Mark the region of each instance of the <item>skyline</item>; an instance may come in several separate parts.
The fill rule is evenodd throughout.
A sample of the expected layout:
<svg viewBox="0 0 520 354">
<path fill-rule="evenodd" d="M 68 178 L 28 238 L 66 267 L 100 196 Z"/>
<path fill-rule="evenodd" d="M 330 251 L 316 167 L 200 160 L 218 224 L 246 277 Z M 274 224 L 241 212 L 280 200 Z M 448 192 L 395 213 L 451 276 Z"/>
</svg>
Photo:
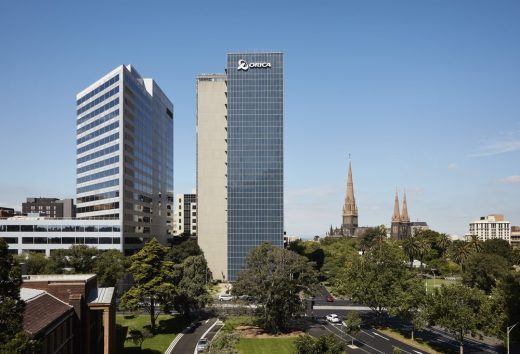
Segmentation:
<svg viewBox="0 0 520 354">
<path fill-rule="evenodd" d="M 19 208 L 26 197 L 46 196 L 64 198 L 75 197 L 75 94 L 119 64 L 132 64 L 158 82 L 174 103 L 174 194 L 190 192 L 195 185 L 195 78 L 201 73 L 224 72 L 226 53 L 257 48 L 285 52 L 285 228 L 288 234 L 309 237 L 326 232 L 331 224 L 340 227 L 342 206 L 346 190 L 348 154 L 352 154 L 353 177 L 360 226 L 390 224 L 395 189 L 406 190 L 411 221 L 427 221 L 433 230 L 460 235 L 467 233 L 470 222 L 491 213 L 503 213 L 512 225 L 520 225 L 520 172 L 518 167 L 520 147 L 520 68 L 519 22 L 520 5 L 512 1 L 493 4 L 481 1 L 422 3 L 404 1 L 397 4 L 331 3 L 314 11 L 310 3 L 295 8 L 279 3 L 275 10 L 268 1 L 261 7 L 232 8 L 208 2 L 201 14 L 194 5 L 173 6 L 165 3 L 152 7 L 139 4 L 124 7 L 96 2 L 85 4 L 80 8 L 66 2 L 57 7 L 36 3 L 27 9 L 17 3 L 0 4 L 0 37 L 5 49 L 0 62 L 5 71 L 1 91 L 0 128 L 4 135 L 0 143 L 3 153 L 0 183 L 0 206 Z M 97 26 L 92 26 L 92 17 L 75 17 L 79 13 L 95 14 Z M 214 20 L 227 15 L 234 20 L 215 24 Z"/>
</svg>

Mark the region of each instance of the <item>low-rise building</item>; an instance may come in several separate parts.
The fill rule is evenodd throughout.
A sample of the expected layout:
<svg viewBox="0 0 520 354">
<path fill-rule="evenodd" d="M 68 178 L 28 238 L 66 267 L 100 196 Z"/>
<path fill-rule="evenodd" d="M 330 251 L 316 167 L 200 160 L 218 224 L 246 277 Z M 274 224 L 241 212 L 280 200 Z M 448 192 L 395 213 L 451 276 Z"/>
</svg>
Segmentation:
<svg viewBox="0 0 520 354">
<path fill-rule="evenodd" d="M 42 344 L 41 353 L 107 354 L 115 353 L 116 328 L 115 311 L 115 299 L 114 288 L 98 288 L 96 274 L 61 274 L 57 275 L 28 275 L 23 277 L 20 294 L 21 298 L 27 303 L 24 312 L 24 330 L 32 336 L 40 340 Z"/>
<path fill-rule="evenodd" d="M 467 236 L 474 235 L 480 240 L 483 241 L 496 238 L 502 239 L 510 243 L 510 222 L 505 220 L 504 215 L 500 214 L 491 214 L 491 215 L 480 217 L 480 219 L 470 223 L 469 228 L 469 232 Z"/>
<path fill-rule="evenodd" d="M 38 213 L 41 215 L 54 218 L 71 218 L 76 216 L 76 207 L 74 204 L 72 199 L 45 198 L 44 198 L 40 197 L 41 198 L 27 198 L 26 202 L 22 203 L 22 213 L 26 214 L 33 213 Z"/>
<path fill-rule="evenodd" d="M 15 215 L 15 210 L 12 208 L 0 207 L 0 218 L 2 218 L 11 217 Z"/>
<path fill-rule="evenodd" d="M 520 226 L 511 226 L 510 241 L 511 246 L 518 247 L 520 247 Z"/>
<path fill-rule="evenodd" d="M 45 253 L 48 257 L 53 250 L 58 249 L 67 249 L 76 244 L 85 244 L 90 246 L 94 246 L 101 250 L 114 249 L 122 251 L 121 238 L 121 229 L 119 220 L 105 220 L 97 219 L 93 220 L 85 219 L 59 219 L 39 217 L 27 217 L 19 216 L 16 217 L 0 219 L 0 238 L 3 238 L 9 245 L 9 252 L 19 254 L 26 252 L 34 252 Z"/>
</svg>

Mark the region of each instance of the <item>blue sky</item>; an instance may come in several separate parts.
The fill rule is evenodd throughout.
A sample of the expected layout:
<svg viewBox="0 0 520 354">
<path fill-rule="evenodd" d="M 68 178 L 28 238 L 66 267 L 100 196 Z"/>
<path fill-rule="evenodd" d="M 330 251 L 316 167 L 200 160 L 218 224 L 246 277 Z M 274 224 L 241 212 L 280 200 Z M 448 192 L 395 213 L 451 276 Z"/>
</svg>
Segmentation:
<svg viewBox="0 0 520 354">
<path fill-rule="evenodd" d="M 352 155 L 355 189 L 361 225 L 389 224 L 395 189 L 407 189 L 410 218 L 428 222 L 435 230 L 460 235 L 467 232 L 469 222 L 488 213 L 503 213 L 515 225 L 520 225 L 520 7 L 520 1 L 331 1 L 287 3 L 280 1 L 197 1 L 184 2 L 163 1 L 46 1 L 13 1 L 0 3 L 0 65 L 3 74 L 0 89 L 0 206 L 18 207 L 27 196 L 75 197 L 75 94 L 120 64 L 134 64 L 143 76 L 154 78 L 175 104 L 174 161 L 175 193 L 190 192 L 195 185 L 195 76 L 201 73 L 223 72 L 227 51 L 273 50 L 285 52 L 285 221 L 287 233 L 309 237 L 341 223 L 341 207 L 345 192 L 348 152 Z"/>
</svg>

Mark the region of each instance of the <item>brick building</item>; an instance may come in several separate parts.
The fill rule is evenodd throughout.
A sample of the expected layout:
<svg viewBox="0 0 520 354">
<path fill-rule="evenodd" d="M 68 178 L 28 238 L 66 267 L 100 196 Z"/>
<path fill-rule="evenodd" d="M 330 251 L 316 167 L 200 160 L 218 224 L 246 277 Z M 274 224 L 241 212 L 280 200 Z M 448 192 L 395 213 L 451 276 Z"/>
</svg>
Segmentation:
<svg viewBox="0 0 520 354">
<path fill-rule="evenodd" d="M 38 213 L 45 216 L 53 218 L 71 218 L 76 216 L 76 207 L 74 204 L 72 199 L 63 199 L 61 200 L 57 198 L 27 198 L 26 202 L 22 203 L 22 213 L 26 214 L 31 213 Z"/>
<path fill-rule="evenodd" d="M 96 274 L 62 274 L 58 275 L 32 275 L 24 276 L 21 292 L 21 297 L 28 303 L 24 312 L 24 329 L 30 334 L 42 340 L 43 345 L 42 353 L 67 353 L 90 354 L 102 353 L 106 354 L 115 353 L 115 340 L 116 330 L 114 288 L 98 288 Z"/>
</svg>

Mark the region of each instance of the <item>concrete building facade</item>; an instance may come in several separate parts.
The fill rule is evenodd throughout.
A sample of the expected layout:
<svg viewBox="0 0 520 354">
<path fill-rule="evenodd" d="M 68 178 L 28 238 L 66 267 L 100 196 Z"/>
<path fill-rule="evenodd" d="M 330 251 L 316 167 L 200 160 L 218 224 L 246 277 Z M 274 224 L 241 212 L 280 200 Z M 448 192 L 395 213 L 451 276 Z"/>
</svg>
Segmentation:
<svg viewBox="0 0 520 354">
<path fill-rule="evenodd" d="M 469 227 L 469 231 L 468 235 L 476 235 L 479 240 L 484 241 L 491 239 L 497 238 L 502 239 L 510 243 L 511 241 L 510 237 L 511 233 L 510 222 L 505 220 L 504 215 L 498 214 L 491 214 L 491 215 L 480 217 L 480 219 L 470 223 Z"/>
<path fill-rule="evenodd" d="M 72 199 L 45 198 L 44 198 L 27 198 L 26 202 L 22 203 L 22 213 L 27 214 L 34 213 L 38 213 L 42 216 L 45 216 L 53 218 L 72 218 L 76 216 L 76 207 L 74 204 Z"/>
<path fill-rule="evenodd" d="M 228 273 L 227 245 L 228 241 L 227 226 L 227 115 L 227 91 L 226 82 L 227 76 L 223 74 L 211 74 L 197 76 L 197 115 L 196 119 L 197 129 L 197 191 L 198 205 L 197 232 L 198 242 L 205 255 L 214 279 L 226 280 Z"/>
</svg>

